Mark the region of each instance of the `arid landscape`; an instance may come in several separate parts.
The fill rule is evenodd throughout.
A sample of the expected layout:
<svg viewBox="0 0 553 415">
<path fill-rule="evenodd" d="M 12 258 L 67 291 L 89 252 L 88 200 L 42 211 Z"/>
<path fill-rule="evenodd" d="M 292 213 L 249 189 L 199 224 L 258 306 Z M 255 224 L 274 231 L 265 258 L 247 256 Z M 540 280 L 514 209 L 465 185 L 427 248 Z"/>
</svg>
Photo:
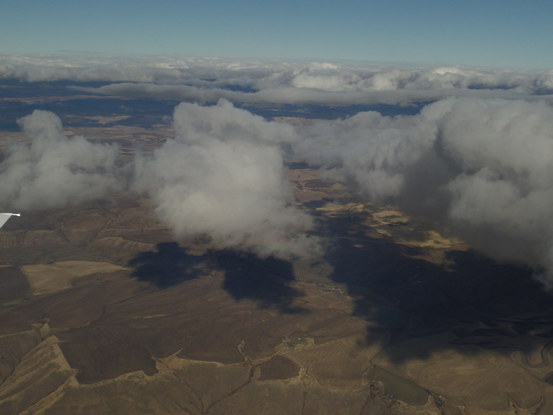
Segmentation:
<svg viewBox="0 0 553 415">
<path fill-rule="evenodd" d="M 253 254 L 250 250 L 221 248 L 208 237 L 179 238 L 158 220 L 150 198 L 123 189 L 101 199 L 64 208 L 22 211 L 21 217 L 11 219 L 0 231 L 0 414 L 223 414 L 498 415 L 553 414 L 553 299 L 527 268 L 497 263 L 474 252 L 468 244 L 448 234 L 448 227 L 402 212 L 397 206 L 371 203 L 340 184 L 327 181 L 316 168 L 289 162 L 287 173 L 297 208 L 309 212 L 316 223 L 310 235 L 320 238 L 325 248 L 321 254 L 287 259 Z M 84 135 L 95 142 L 119 143 L 119 161 L 129 160 L 136 149 L 149 154 L 174 134 L 169 123 L 135 126 L 126 125 L 127 115 L 78 117 L 67 113 L 64 118 L 66 136 Z M 24 141 L 26 137 L 15 131 L 3 131 L 0 138 Z M 301 117 L 284 117 L 278 122 L 309 123 Z"/>
<path fill-rule="evenodd" d="M 550 354 L 553 324 L 551 300 L 523 270 L 500 266 L 476 256 L 461 242 L 440 237 L 436 231 L 416 229 L 417 223 L 394 209 L 373 207 L 315 178 L 314 170 L 289 170 L 298 200 L 313 207 L 322 236 L 334 235 L 335 244 L 327 257 L 292 262 L 229 251 L 216 251 L 204 241 L 176 241 L 155 219 L 147 200 L 118 195 L 90 206 L 25 215 L 10 222 L 0 233 L 2 293 L 1 326 L 1 407 L 3 413 L 54 414 L 107 413 L 198 414 L 340 414 L 501 414 L 548 413 L 553 402 Z M 408 240 L 410 234 L 425 238 Z"/>
</svg>

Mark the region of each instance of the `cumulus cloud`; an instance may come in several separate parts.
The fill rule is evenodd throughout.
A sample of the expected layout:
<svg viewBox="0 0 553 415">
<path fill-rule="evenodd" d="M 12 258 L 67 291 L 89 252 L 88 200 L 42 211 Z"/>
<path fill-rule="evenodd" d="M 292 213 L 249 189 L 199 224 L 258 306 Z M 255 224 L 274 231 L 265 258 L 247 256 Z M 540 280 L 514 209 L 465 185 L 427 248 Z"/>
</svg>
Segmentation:
<svg viewBox="0 0 553 415">
<path fill-rule="evenodd" d="M 229 101 L 220 101 L 217 105 L 205 107 L 183 102 L 175 109 L 174 116 L 176 139 L 168 141 L 150 158 L 137 161 L 137 189 L 148 193 L 152 196 L 160 219 L 172 228 L 177 236 L 208 235 L 217 247 L 236 247 L 252 250 L 261 255 L 289 256 L 293 254 L 312 253 L 319 249 L 317 241 L 302 233 L 312 227 L 312 219 L 293 205 L 293 198 L 287 179 L 279 144 L 291 139 L 294 133 L 291 126 L 267 121 L 246 111 L 235 108 Z"/>
<path fill-rule="evenodd" d="M 353 184 L 365 195 L 371 199 L 382 200 L 400 195 L 407 170 L 433 146 L 434 126 L 420 117 L 387 117 L 375 112 L 362 112 L 346 119 L 326 121 L 318 121 L 308 126 L 300 127 L 302 139 L 293 144 L 296 157 L 305 160 L 314 165 L 321 166 L 327 178 Z"/>
<path fill-rule="evenodd" d="M 64 135 L 61 120 L 51 112 L 36 110 L 31 114 L 17 121 L 31 143 L 9 143 L 4 158 L 0 164 L 0 202 L 4 208 L 23 209 L 41 209 L 58 207 L 76 204 L 104 196 L 109 190 L 118 188 L 118 181 L 114 175 L 116 158 L 118 153 L 118 147 L 92 143 L 79 136 L 69 138 Z"/>
<path fill-rule="evenodd" d="M 304 127 L 300 133 L 303 137 L 294 146 L 297 155 L 320 167 L 328 178 L 350 184 L 372 200 L 397 202 L 408 212 L 428 216 L 446 226 L 481 251 L 496 259 L 529 265 L 553 278 L 553 168 L 553 108 L 547 103 L 518 100 L 451 98 L 427 106 L 416 116 L 386 117 L 376 113 L 360 113 L 347 119 L 334 121 L 319 121 Z"/>
<path fill-rule="evenodd" d="M 150 157 L 136 156 L 130 188 L 151 195 L 158 217 L 180 237 L 207 235 L 217 247 L 249 250 L 263 256 L 274 255 L 283 257 L 320 252 L 320 240 L 305 234 L 313 225 L 311 217 L 295 206 L 282 156 L 281 145 L 295 139 L 293 126 L 267 121 L 246 111 L 235 108 L 230 102 L 222 100 L 216 106 L 202 107 L 195 104 L 183 103 L 176 107 L 174 114 L 175 139 L 170 139 Z M 61 120 L 51 112 L 36 110 L 30 115 L 20 119 L 19 123 L 28 141 L 8 143 L 0 168 L 0 199 L 4 208 L 29 210 L 70 206 L 105 196 L 107 192 L 126 187 L 121 178 L 124 168 L 116 165 L 118 147 L 89 142 L 82 136 L 68 137 L 64 135 Z"/>
<path fill-rule="evenodd" d="M 424 112 L 424 116 L 436 121 L 438 129 L 437 147 L 448 160 L 460 173 L 445 185 L 451 198 L 448 216 L 456 232 L 467 239 L 477 248 L 498 259 L 522 262 L 545 270 L 553 277 L 553 227 L 550 219 L 553 213 L 553 107 L 543 102 L 535 102 L 492 100 L 447 100 L 428 107 Z"/>
</svg>

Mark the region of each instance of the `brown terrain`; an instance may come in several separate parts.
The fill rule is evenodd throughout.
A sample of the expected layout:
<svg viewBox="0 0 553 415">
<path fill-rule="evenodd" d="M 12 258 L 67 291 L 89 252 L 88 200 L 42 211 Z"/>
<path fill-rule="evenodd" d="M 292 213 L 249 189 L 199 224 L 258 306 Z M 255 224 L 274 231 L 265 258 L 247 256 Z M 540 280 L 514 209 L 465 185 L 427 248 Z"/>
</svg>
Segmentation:
<svg viewBox="0 0 553 415">
<path fill-rule="evenodd" d="M 473 253 L 468 245 L 391 206 L 374 206 L 347 192 L 341 185 L 325 183 L 314 169 L 291 169 L 288 174 L 298 203 L 317 218 L 316 234 L 328 242 L 327 254 L 319 258 L 299 258 L 289 261 L 218 249 L 203 238 L 177 240 L 156 218 L 148 200 L 127 194 L 114 194 L 110 198 L 76 208 L 26 213 L 10 220 L 0 232 L 0 414 L 226 414 L 361 414 L 368 415 L 409 414 L 448 415 L 553 414 L 553 301 L 526 269 L 496 264 Z M 67 131 L 107 140 L 121 140 L 125 158 L 130 152 L 125 143 L 140 140 L 152 147 L 170 133 L 166 130 L 156 133 L 119 126 L 105 127 L 99 119 L 97 129 Z"/>
</svg>

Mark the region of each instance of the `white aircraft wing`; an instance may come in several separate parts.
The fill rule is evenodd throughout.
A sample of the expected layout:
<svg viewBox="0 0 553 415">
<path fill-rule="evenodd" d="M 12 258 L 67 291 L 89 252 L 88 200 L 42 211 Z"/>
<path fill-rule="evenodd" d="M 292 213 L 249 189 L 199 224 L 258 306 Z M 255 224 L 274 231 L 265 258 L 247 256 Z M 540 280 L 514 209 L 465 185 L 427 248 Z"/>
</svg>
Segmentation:
<svg viewBox="0 0 553 415">
<path fill-rule="evenodd" d="M 8 220 L 11 216 L 20 216 L 20 214 L 14 213 L 0 213 L 0 228 L 4 226 L 4 225 Z"/>
</svg>

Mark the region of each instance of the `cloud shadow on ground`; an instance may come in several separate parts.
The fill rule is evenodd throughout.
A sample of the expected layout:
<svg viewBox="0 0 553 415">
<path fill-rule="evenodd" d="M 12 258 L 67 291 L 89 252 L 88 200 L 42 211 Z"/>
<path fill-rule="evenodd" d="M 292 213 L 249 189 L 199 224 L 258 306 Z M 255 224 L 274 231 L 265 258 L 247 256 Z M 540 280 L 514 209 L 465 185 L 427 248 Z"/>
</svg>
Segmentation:
<svg viewBox="0 0 553 415">
<path fill-rule="evenodd" d="M 185 248 L 181 247 L 175 242 L 157 243 L 155 252 L 141 252 L 127 264 L 134 269 L 131 276 L 150 283 L 161 289 L 165 289 L 177 284 L 206 275 L 211 270 L 216 269 L 222 271 L 224 280 L 222 286 L 236 301 L 247 300 L 255 301 L 262 308 L 274 307 L 284 313 L 297 313 L 306 311 L 301 308 L 293 305 L 294 299 L 303 296 L 302 292 L 291 286 L 295 280 L 292 264 L 288 261 L 273 257 L 261 258 L 253 254 L 226 249 L 222 250 L 210 250 L 202 255 L 190 255 Z"/>
<path fill-rule="evenodd" d="M 301 308 L 293 305 L 294 299 L 303 296 L 302 292 L 291 286 L 295 278 L 292 265 L 289 261 L 273 257 L 262 258 L 250 253 L 241 253 L 231 250 L 211 251 L 217 265 L 225 273 L 224 289 L 228 292 L 238 301 L 245 299 L 251 299 L 257 301 L 262 308 L 277 307 L 281 312 L 290 313 L 306 312 Z"/>
<path fill-rule="evenodd" d="M 499 264 L 474 252 L 449 252 L 448 257 L 449 266 L 439 266 L 413 256 L 422 253 L 418 249 L 399 246 L 390 240 L 369 238 L 362 232 L 362 222 L 350 217 L 331 219 L 326 225 L 335 236 L 335 244 L 326 259 L 335 268 L 331 278 L 335 281 L 347 285 L 348 292 L 354 299 L 354 314 L 367 320 L 366 344 L 385 343 L 384 351 L 394 361 L 427 357 L 440 348 L 454 348 L 466 351 L 475 349 L 460 346 L 469 344 L 509 352 L 516 350 L 528 352 L 553 340 L 553 296 L 544 290 L 543 285 L 532 278 L 532 271 L 523 267 Z M 443 333 L 452 334 L 456 339 L 447 343 L 428 341 L 424 348 L 401 347 L 402 343 L 416 338 Z"/>
<path fill-rule="evenodd" d="M 135 269 L 131 275 L 141 281 L 145 281 L 163 289 L 200 276 L 201 272 L 200 266 L 203 261 L 201 257 L 188 254 L 185 248 L 180 247 L 176 242 L 157 243 L 155 252 L 142 252 L 128 262 L 128 266 Z"/>
</svg>

